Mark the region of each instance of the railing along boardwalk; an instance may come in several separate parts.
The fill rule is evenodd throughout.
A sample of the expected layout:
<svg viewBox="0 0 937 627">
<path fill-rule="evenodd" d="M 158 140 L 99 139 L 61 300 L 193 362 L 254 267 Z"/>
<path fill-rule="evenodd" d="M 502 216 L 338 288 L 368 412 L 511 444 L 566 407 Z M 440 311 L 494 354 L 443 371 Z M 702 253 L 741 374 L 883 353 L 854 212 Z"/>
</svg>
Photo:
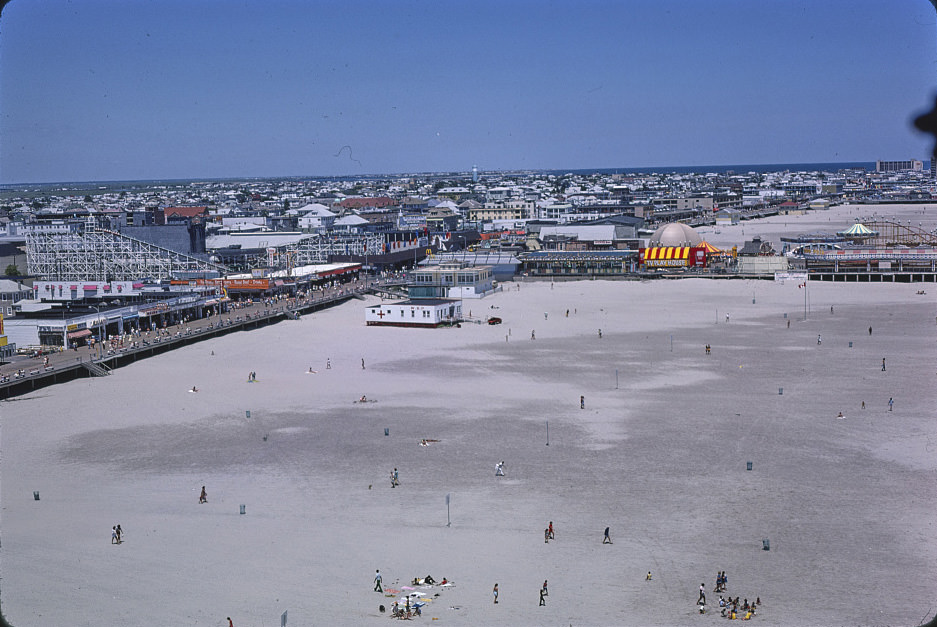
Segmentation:
<svg viewBox="0 0 937 627">
<path fill-rule="evenodd" d="M 234 332 L 251 330 L 286 320 L 297 320 L 304 314 L 335 306 L 351 299 L 363 299 L 367 293 L 386 297 L 405 285 L 399 282 L 362 282 L 342 286 L 317 297 L 279 301 L 271 306 L 255 302 L 216 316 L 195 320 L 160 330 L 160 335 L 153 336 L 153 331 L 136 337 L 131 345 L 112 350 L 99 343 L 96 347 L 82 347 L 44 356 L 49 358 L 48 366 L 43 364 L 43 356 L 0 365 L 0 400 L 13 398 L 50 385 L 79 378 L 107 376 L 113 369 L 187 345 Z"/>
</svg>

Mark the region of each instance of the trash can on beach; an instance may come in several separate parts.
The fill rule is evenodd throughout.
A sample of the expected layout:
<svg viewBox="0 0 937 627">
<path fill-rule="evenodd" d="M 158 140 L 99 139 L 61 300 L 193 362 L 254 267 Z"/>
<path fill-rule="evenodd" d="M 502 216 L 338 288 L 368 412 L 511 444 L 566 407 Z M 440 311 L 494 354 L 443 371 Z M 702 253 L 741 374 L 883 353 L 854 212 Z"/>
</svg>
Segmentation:
<svg viewBox="0 0 937 627">
<path fill-rule="evenodd" d="M 34 500 L 39 501 L 40 499 L 40 495 L 39 491 L 35 491 L 33 492 Z"/>
</svg>

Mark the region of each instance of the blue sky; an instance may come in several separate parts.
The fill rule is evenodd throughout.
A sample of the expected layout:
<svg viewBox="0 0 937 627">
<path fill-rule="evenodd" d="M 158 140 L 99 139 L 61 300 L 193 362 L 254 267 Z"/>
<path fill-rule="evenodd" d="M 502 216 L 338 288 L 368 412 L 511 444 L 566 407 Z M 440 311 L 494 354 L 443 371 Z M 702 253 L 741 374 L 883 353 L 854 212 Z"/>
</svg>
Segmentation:
<svg viewBox="0 0 937 627">
<path fill-rule="evenodd" d="M 865 161 L 928 157 L 932 140 L 912 130 L 909 119 L 930 107 L 937 89 L 937 13 L 927 0 L 783 0 L 449 1 L 113 0 L 13 0 L 0 14 L 0 183 L 177 178 L 305 176 L 483 169 L 564 169 L 727 164 Z"/>
</svg>

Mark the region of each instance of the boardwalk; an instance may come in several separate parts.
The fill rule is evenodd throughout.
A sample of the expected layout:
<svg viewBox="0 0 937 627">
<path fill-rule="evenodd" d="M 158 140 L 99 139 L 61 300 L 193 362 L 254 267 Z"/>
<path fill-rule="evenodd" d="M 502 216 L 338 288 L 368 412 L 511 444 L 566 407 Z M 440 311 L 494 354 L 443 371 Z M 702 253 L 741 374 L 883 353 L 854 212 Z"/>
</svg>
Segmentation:
<svg viewBox="0 0 937 627">
<path fill-rule="evenodd" d="M 17 360 L 0 366 L 0 399 L 11 398 L 46 386 L 81 377 L 104 376 L 112 369 L 183 346 L 233 332 L 250 330 L 283 321 L 288 321 L 304 314 L 334 306 L 368 293 L 393 294 L 393 286 L 399 287 L 400 282 L 363 281 L 358 283 L 344 285 L 314 294 L 304 299 L 291 298 L 269 306 L 261 302 L 248 302 L 219 316 L 214 316 L 168 327 L 160 331 L 143 332 L 130 343 L 115 350 L 106 349 L 102 343 L 94 347 L 85 346 L 48 355 L 49 362 L 44 366 L 44 357 Z"/>
</svg>

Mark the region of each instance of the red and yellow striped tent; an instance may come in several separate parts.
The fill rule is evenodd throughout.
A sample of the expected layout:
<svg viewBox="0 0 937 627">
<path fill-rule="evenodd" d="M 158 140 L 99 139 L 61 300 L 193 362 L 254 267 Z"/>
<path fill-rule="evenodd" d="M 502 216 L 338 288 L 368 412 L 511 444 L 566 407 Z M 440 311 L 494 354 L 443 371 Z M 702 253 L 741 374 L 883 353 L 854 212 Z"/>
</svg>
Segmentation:
<svg viewBox="0 0 937 627">
<path fill-rule="evenodd" d="M 706 252 L 708 256 L 716 256 L 727 255 L 732 254 L 728 252 L 718 248 L 709 243 L 704 240 L 700 243 L 699 248 L 703 248 Z"/>
</svg>

